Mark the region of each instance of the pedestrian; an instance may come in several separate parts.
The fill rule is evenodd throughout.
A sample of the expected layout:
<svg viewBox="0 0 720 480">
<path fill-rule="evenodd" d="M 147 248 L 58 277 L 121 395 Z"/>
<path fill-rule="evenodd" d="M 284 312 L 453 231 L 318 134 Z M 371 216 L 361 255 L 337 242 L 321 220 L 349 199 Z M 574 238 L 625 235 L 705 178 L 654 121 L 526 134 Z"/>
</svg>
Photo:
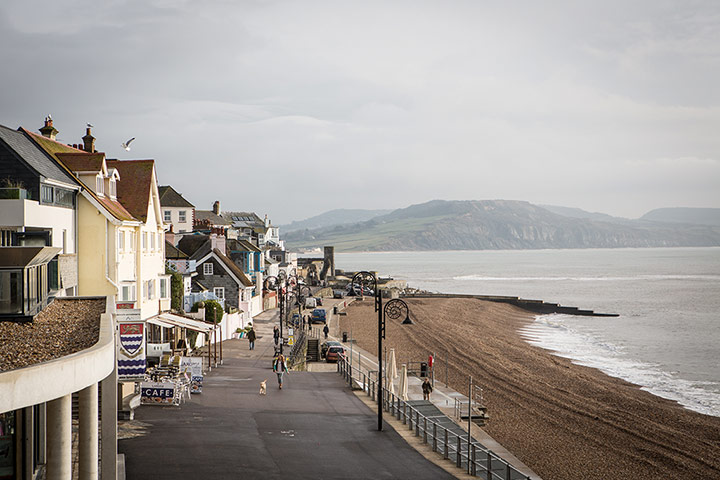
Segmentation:
<svg viewBox="0 0 720 480">
<path fill-rule="evenodd" d="M 250 350 L 254 350 L 254 346 L 256 338 L 256 334 L 252 326 L 251 326 L 249 331 L 248 332 L 247 337 L 249 341 L 249 348 Z"/>
<path fill-rule="evenodd" d="M 275 345 L 277 346 L 279 344 L 280 332 L 278 326 L 274 326 L 273 336 Z"/>
<path fill-rule="evenodd" d="M 281 354 L 278 355 L 273 364 L 273 371 L 277 374 L 279 389 L 282 389 L 283 385 L 283 374 L 288 371 L 286 363 L 284 356 Z"/>
<path fill-rule="evenodd" d="M 323 329 L 324 337 L 326 339 L 328 338 L 329 328 L 327 324 L 326 323 Z"/>
<path fill-rule="evenodd" d="M 430 400 L 430 393 L 432 392 L 433 388 L 429 378 L 426 377 L 423 382 L 422 385 L 423 396 L 424 400 Z"/>
</svg>

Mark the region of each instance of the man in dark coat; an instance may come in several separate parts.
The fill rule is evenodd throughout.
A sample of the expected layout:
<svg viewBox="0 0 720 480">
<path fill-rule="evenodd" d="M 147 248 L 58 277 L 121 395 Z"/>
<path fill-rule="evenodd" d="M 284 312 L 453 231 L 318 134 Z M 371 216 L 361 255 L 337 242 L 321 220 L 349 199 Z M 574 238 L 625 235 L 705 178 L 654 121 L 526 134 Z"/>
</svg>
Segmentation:
<svg viewBox="0 0 720 480">
<path fill-rule="evenodd" d="M 249 348 L 250 350 L 254 350 L 254 346 L 256 338 L 256 334 L 253 328 L 254 327 L 251 327 L 247 335 L 247 337 L 249 341 Z"/>
</svg>

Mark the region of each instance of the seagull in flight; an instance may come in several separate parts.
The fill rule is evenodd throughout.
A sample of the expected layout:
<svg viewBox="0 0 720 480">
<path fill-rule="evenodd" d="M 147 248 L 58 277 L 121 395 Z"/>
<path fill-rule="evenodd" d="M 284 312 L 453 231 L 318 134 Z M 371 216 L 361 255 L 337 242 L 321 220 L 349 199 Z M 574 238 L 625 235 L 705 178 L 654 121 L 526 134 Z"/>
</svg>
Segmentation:
<svg viewBox="0 0 720 480">
<path fill-rule="evenodd" d="M 120 145 L 127 151 L 130 151 L 130 143 L 134 141 L 135 139 L 135 137 L 130 138 L 130 139 Z"/>
<path fill-rule="evenodd" d="M 89 128 L 93 128 L 94 126 L 92 124 L 88 123 L 86 123 L 86 126 Z"/>
</svg>

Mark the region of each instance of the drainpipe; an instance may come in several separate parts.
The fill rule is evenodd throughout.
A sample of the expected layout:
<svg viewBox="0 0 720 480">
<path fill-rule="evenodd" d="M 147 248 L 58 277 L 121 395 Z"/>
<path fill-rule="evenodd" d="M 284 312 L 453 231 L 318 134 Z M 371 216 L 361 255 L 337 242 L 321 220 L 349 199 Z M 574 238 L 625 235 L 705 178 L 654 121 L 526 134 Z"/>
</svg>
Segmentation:
<svg viewBox="0 0 720 480">
<path fill-rule="evenodd" d="M 117 302 L 119 292 L 119 288 L 117 284 L 109 277 L 109 244 L 110 246 L 108 231 L 108 224 L 109 222 L 106 218 L 105 223 L 105 228 L 106 226 L 105 232 L 106 252 L 105 273 L 105 277 L 108 282 L 114 286 L 116 290 L 115 294 L 115 298 Z"/>
</svg>

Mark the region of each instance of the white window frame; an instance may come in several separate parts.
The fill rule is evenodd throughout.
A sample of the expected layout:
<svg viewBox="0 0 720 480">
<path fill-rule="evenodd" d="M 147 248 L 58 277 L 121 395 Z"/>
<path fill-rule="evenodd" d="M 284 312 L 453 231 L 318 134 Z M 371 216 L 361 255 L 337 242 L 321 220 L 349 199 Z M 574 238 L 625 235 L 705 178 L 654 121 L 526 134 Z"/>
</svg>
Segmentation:
<svg viewBox="0 0 720 480">
<path fill-rule="evenodd" d="M 142 232 L 142 247 L 143 251 L 147 251 L 147 232 Z"/>
<path fill-rule="evenodd" d="M 126 302 L 132 301 L 132 302 L 136 301 L 136 289 L 134 284 L 132 285 L 122 285 L 122 301 L 128 301 Z"/>
<path fill-rule="evenodd" d="M 223 287 L 214 287 L 213 290 L 214 295 L 220 300 L 224 300 L 225 298 L 225 288 Z"/>
<path fill-rule="evenodd" d="M 164 278 L 160 278 L 160 298 L 164 299 L 169 297 L 168 292 L 168 279 L 163 277 Z"/>
<path fill-rule="evenodd" d="M 184 211 L 179 211 L 179 222 L 186 222 L 187 220 L 187 212 L 183 210 Z"/>
<path fill-rule="evenodd" d="M 214 275 L 213 270 L 214 270 L 212 262 L 208 261 L 203 264 L 203 275 L 205 276 Z"/>
<path fill-rule="evenodd" d="M 150 250 L 152 251 L 156 251 L 156 233 L 152 232 L 150 234 Z"/>
<path fill-rule="evenodd" d="M 99 175 L 97 176 L 96 177 L 96 194 L 100 195 L 104 195 L 104 181 L 103 176 Z"/>
<path fill-rule="evenodd" d="M 169 210 L 165 210 L 163 213 L 163 218 L 164 222 L 169 223 L 173 222 L 172 221 L 172 212 Z"/>
<path fill-rule="evenodd" d="M 116 197 L 116 182 L 114 178 L 110 178 L 109 183 L 109 192 L 108 192 L 111 197 Z"/>
<path fill-rule="evenodd" d="M 118 251 L 122 253 L 125 249 L 125 232 L 119 229 L 118 234 Z"/>
</svg>

